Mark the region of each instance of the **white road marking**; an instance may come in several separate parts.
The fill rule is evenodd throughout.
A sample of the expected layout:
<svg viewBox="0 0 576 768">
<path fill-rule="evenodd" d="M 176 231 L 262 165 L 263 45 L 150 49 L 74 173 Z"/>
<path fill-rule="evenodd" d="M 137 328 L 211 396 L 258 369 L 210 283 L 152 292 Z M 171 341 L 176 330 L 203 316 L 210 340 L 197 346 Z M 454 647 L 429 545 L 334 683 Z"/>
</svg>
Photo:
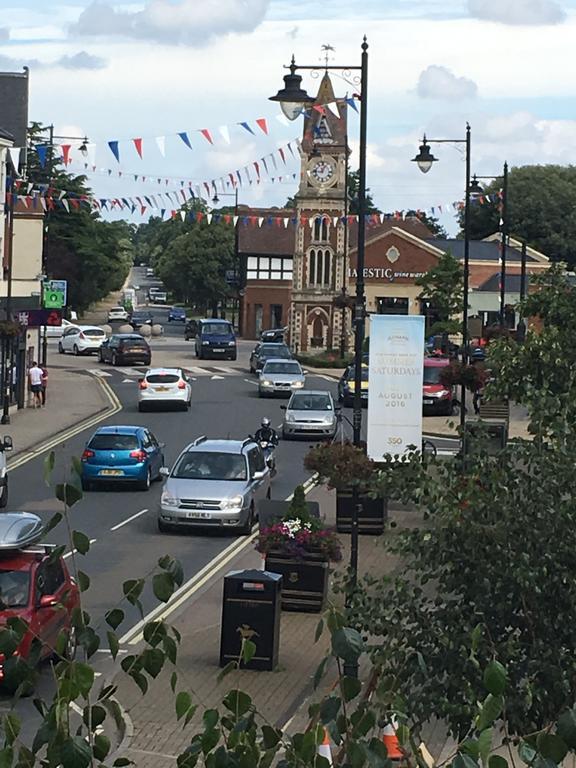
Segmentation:
<svg viewBox="0 0 576 768">
<path fill-rule="evenodd" d="M 135 645 L 143 639 L 142 629 L 149 622 L 153 620 L 164 620 L 185 602 L 229 562 L 244 550 L 251 545 L 258 535 L 258 529 L 255 525 L 256 530 L 250 535 L 232 543 L 217 556 L 177 590 L 173 594 L 168 603 L 159 605 L 123 635 L 120 639 L 120 645 L 128 644 Z M 313 474 L 303 485 L 305 495 L 314 487 L 317 475 Z M 293 493 L 285 499 L 288 501 L 292 499 Z"/>
<path fill-rule="evenodd" d="M 211 380 L 225 380 L 225 377 L 217 375 L 213 375 L 212 377 L 211 375 Z"/>
<path fill-rule="evenodd" d="M 259 386 L 259 384 L 257 381 L 246 379 L 244 379 L 245 382 L 251 384 L 256 385 L 254 386 Z"/>
<path fill-rule="evenodd" d="M 132 384 L 137 383 L 132 379 L 125 379 L 121 381 L 123 382 L 121 383 L 128 383 Z"/>
<path fill-rule="evenodd" d="M 115 531 L 122 527 L 133 520 L 148 512 L 148 509 L 144 509 L 134 514 L 125 520 L 114 526 L 109 531 Z"/>
<path fill-rule="evenodd" d="M 111 375 L 111 374 L 107 372 L 100 369 L 87 369 L 88 373 L 97 377 L 103 378 L 112 376 Z"/>
<path fill-rule="evenodd" d="M 234 374 L 236 373 L 238 369 L 234 369 L 229 367 L 226 367 L 212 366 L 212 369 L 217 371 L 222 372 L 229 374 Z"/>
<path fill-rule="evenodd" d="M 127 368 L 119 367 L 114 369 L 126 376 L 138 376 L 142 375 L 140 371 L 134 368 Z"/>
<path fill-rule="evenodd" d="M 209 373 L 206 369 L 198 366 L 189 366 L 185 369 L 198 374 L 205 374 Z"/>
<path fill-rule="evenodd" d="M 69 552 L 63 555 L 63 559 L 66 559 L 74 554 L 77 554 L 77 551 L 78 550 L 74 549 Z M 97 542 L 97 539 L 94 538 L 89 540 L 90 545 Z"/>
</svg>

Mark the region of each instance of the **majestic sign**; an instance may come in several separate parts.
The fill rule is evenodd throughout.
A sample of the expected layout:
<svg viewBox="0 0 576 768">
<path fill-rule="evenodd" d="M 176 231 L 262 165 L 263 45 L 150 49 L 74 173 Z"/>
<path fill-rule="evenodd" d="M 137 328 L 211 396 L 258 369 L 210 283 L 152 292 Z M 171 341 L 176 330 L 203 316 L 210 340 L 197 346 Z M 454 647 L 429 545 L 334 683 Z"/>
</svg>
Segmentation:
<svg viewBox="0 0 576 768">
<path fill-rule="evenodd" d="M 369 457 L 376 461 L 381 460 L 386 454 L 401 455 L 412 446 L 420 450 L 422 438 L 422 404 L 424 349 L 424 316 L 372 315 L 370 322 L 370 351 L 367 450 Z"/>
<path fill-rule="evenodd" d="M 399 271 L 393 269 L 390 267 L 366 267 L 363 271 L 363 275 L 364 279 L 381 279 L 393 282 L 398 279 L 409 280 L 414 280 L 423 276 L 427 273 L 425 272 Z M 354 268 L 349 268 L 348 273 L 348 278 L 357 278 L 357 270 Z"/>
</svg>

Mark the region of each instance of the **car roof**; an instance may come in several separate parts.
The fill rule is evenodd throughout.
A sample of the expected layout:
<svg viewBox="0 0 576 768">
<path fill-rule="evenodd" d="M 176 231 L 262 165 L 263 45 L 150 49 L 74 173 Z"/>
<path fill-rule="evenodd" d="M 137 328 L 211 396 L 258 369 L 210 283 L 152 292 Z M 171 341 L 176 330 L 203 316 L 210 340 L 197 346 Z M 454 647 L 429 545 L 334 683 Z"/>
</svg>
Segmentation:
<svg viewBox="0 0 576 768">
<path fill-rule="evenodd" d="M 198 320 L 201 323 L 208 323 L 213 324 L 211 323 L 220 324 L 226 324 L 230 325 L 232 323 L 228 320 L 227 320 L 219 318 L 206 318 Z"/>
<path fill-rule="evenodd" d="M 253 441 L 248 441 L 221 439 L 207 439 L 205 440 L 197 441 L 189 444 L 184 450 L 187 452 L 215 452 L 235 454 L 241 454 L 247 445 L 254 445 Z"/>
<path fill-rule="evenodd" d="M 298 360 L 294 359 L 278 358 L 268 358 L 265 365 L 267 365 L 271 363 L 280 363 L 284 364 L 291 363 L 296 363 L 300 365 Z"/>
<path fill-rule="evenodd" d="M 76 328 L 82 331 L 91 330 L 98 330 L 102 331 L 104 330 L 100 327 L 95 325 L 81 325 L 73 324 L 75 328 Z"/>
<path fill-rule="evenodd" d="M 134 434 L 146 428 L 141 426 L 125 425 L 116 425 L 112 426 L 107 426 L 99 427 L 95 432 L 93 436 L 97 434 Z"/>
<path fill-rule="evenodd" d="M 116 337 L 122 339 L 136 339 L 146 341 L 142 335 L 135 333 L 119 333 L 117 334 L 112 334 Z"/>
<path fill-rule="evenodd" d="M 309 390 L 303 389 L 305 390 L 300 390 L 292 393 L 292 397 L 296 395 L 326 395 L 332 398 L 331 393 L 327 390 Z"/>
</svg>

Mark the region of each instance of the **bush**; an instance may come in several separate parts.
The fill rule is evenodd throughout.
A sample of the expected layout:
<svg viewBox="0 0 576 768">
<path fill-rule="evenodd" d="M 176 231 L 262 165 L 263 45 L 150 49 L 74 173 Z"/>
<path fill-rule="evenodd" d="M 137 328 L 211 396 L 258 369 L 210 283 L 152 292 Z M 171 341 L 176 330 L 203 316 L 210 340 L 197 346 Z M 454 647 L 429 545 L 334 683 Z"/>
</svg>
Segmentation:
<svg viewBox="0 0 576 768">
<path fill-rule="evenodd" d="M 319 368 L 345 368 L 353 362 L 353 355 L 348 355 L 342 359 L 337 351 L 331 352 L 327 351 L 316 355 L 298 354 L 294 357 L 303 365 Z"/>
</svg>

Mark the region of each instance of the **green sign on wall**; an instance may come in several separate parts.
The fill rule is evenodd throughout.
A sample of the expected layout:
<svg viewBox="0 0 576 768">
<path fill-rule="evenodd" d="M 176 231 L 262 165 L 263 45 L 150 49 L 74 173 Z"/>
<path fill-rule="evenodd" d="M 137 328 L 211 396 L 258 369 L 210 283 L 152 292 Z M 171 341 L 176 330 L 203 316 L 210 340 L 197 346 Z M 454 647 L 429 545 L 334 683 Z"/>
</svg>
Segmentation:
<svg viewBox="0 0 576 768">
<path fill-rule="evenodd" d="M 50 309 L 61 309 L 66 306 L 67 296 L 67 281 L 63 280 L 51 280 L 43 283 L 43 291 L 42 302 L 43 308 Z"/>
</svg>

